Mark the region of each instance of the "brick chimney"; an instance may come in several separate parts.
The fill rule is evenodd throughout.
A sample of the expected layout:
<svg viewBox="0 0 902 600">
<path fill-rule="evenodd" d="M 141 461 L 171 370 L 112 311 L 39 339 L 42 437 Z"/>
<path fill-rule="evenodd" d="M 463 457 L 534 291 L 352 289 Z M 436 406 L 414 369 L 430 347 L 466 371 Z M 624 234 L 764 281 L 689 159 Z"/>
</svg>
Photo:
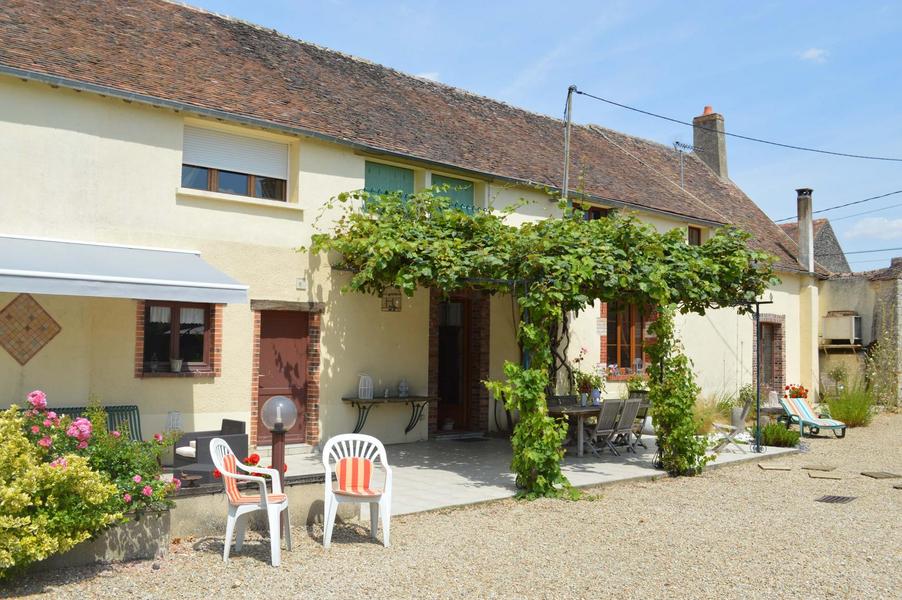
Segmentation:
<svg viewBox="0 0 902 600">
<path fill-rule="evenodd" d="M 705 106 L 703 114 L 693 119 L 694 133 L 693 144 L 699 157 L 719 176 L 724 179 L 728 178 L 726 146 L 726 139 L 724 131 L 724 119 L 722 115 L 714 112 L 711 106 Z"/>
<path fill-rule="evenodd" d="M 797 194 L 798 246 L 799 244 L 799 253 L 798 260 L 800 264 L 807 272 L 814 272 L 814 241 L 812 211 L 812 194 L 813 190 L 809 188 L 800 188 L 796 190 Z"/>
</svg>

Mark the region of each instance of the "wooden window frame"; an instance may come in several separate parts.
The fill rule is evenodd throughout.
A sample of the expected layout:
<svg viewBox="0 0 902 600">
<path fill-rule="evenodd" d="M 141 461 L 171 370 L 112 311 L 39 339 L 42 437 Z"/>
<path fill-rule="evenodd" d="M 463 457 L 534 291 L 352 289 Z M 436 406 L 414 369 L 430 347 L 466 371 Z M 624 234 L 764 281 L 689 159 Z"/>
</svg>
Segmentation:
<svg viewBox="0 0 902 600">
<path fill-rule="evenodd" d="M 605 359 L 610 365 L 610 352 L 612 347 L 616 348 L 617 365 L 622 375 L 632 373 L 635 358 L 641 358 L 645 365 L 645 328 L 650 312 L 639 305 L 633 304 L 608 304 L 607 323 L 614 319 L 616 333 L 613 341 L 607 335 Z M 630 360 L 630 365 L 620 365 L 620 358 L 624 349 L 623 338 L 623 330 L 625 326 L 624 309 L 629 312 L 629 318 L 630 322 L 628 335 L 627 350 Z M 610 330 L 606 327 L 606 332 Z"/>
<path fill-rule="evenodd" d="M 588 221 L 600 219 L 609 217 L 611 213 L 611 209 L 597 206 L 591 206 L 585 210 L 584 215 L 584 219 Z"/>
<path fill-rule="evenodd" d="M 212 318 L 213 313 L 211 304 L 178 302 L 154 301 L 147 300 L 144 304 L 144 330 L 141 335 L 146 336 L 147 328 L 151 307 L 165 307 L 170 309 L 170 360 L 179 358 L 179 336 L 173 332 L 180 331 L 180 308 L 202 308 L 204 312 L 204 328 L 203 361 L 185 362 L 188 372 L 212 372 L 213 328 Z M 150 372 L 142 355 L 142 362 L 144 366 L 144 373 Z M 166 365 L 165 373 L 171 373 Z"/>
<path fill-rule="evenodd" d="M 187 163 L 183 163 L 182 166 L 207 169 L 207 185 L 205 191 L 209 191 L 231 195 L 248 197 L 259 200 L 278 202 L 288 202 L 288 184 L 287 180 L 271 177 L 260 176 L 248 173 L 233 171 L 227 171 L 248 177 L 248 184 L 244 195 L 228 192 L 223 192 L 218 189 L 218 184 L 220 169 Z M 282 182 L 282 198 L 266 198 L 254 196 L 257 178 L 272 179 Z"/>
<path fill-rule="evenodd" d="M 702 229 L 698 227 L 692 226 L 688 226 L 687 231 L 687 242 L 689 245 L 700 246 L 702 243 Z"/>
</svg>

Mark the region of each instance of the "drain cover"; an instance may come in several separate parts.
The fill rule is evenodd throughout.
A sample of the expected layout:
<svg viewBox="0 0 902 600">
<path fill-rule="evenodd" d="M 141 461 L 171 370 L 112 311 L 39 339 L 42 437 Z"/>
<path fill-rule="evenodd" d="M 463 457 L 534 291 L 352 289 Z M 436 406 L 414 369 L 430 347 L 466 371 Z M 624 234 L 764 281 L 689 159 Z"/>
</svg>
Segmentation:
<svg viewBox="0 0 902 600">
<path fill-rule="evenodd" d="M 843 496 L 831 495 L 827 495 L 816 499 L 817 502 L 841 504 L 848 503 L 857 498 L 855 497 Z"/>
</svg>

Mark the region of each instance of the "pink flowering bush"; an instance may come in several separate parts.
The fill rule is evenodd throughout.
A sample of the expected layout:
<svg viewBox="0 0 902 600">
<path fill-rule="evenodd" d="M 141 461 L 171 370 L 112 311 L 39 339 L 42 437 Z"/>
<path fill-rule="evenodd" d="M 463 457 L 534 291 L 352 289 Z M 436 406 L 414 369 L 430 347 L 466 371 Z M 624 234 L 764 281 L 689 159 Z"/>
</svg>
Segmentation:
<svg viewBox="0 0 902 600">
<path fill-rule="evenodd" d="M 27 401 L 31 408 L 24 411 L 25 425 L 23 433 L 35 444 L 44 461 L 59 468 L 65 468 L 67 456 L 83 456 L 91 468 L 104 476 L 119 489 L 114 501 L 118 510 L 125 512 L 146 509 L 161 509 L 171 505 L 170 495 L 180 487 L 180 483 L 161 480 L 160 455 L 175 439 L 156 433 L 151 441 L 133 441 L 118 431 L 107 432 L 105 411 L 99 407 L 90 407 L 85 417 L 60 417 L 48 408 L 47 395 L 37 390 L 28 394 Z"/>
</svg>

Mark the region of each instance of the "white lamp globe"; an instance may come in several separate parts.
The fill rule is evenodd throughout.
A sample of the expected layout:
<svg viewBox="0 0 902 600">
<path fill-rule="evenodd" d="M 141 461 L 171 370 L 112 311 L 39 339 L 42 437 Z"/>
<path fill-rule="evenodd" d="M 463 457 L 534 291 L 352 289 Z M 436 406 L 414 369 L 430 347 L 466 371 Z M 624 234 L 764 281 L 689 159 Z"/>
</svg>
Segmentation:
<svg viewBox="0 0 902 600">
<path fill-rule="evenodd" d="M 290 398 L 283 396 L 273 396 L 266 401 L 261 410 L 261 419 L 264 425 L 272 432 L 279 432 L 286 431 L 295 425 L 297 418 L 297 410 L 294 403 Z"/>
</svg>

